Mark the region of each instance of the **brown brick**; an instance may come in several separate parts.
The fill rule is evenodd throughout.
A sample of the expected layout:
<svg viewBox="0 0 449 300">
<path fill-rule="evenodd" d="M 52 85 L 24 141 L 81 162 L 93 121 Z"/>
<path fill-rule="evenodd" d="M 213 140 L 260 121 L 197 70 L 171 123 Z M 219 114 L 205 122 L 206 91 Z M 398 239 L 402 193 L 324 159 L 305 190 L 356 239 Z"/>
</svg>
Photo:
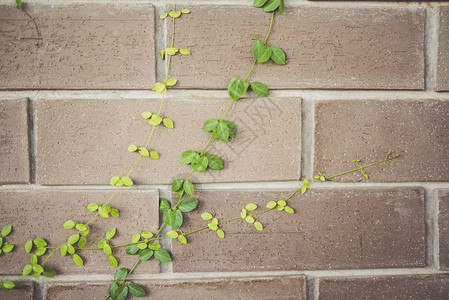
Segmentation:
<svg viewBox="0 0 449 300">
<path fill-rule="evenodd" d="M 27 284 L 20 284 L 16 283 L 16 287 L 12 290 L 8 290 L 0 289 L 0 299 L 17 300 L 33 300 L 34 289 L 34 285 L 33 283 Z"/>
<path fill-rule="evenodd" d="M 440 274 L 442 275 L 391 276 L 387 276 L 367 278 L 322 279 L 319 284 L 319 300 L 358 299 L 364 299 L 368 300 L 381 299 L 447 299 L 449 292 L 449 274 Z"/>
<path fill-rule="evenodd" d="M 28 104 L 26 99 L 19 100 L 6 100 L 0 101 L 0 183 L 28 183 L 30 179 L 29 139 L 28 136 Z"/>
<path fill-rule="evenodd" d="M 287 57 L 287 64 L 279 67 L 272 62 L 256 66 L 250 80 L 264 82 L 271 88 L 396 89 L 424 89 L 424 56 L 423 52 L 424 30 L 424 9 L 357 8 L 324 8 L 299 6 L 288 8 L 282 16 L 276 15 L 272 32 L 269 42 L 284 49 Z M 218 6 L 202 5 L 189 7 L 193 13 L 181 17 L 177 24 L 175 46 L 189 48 L 192 52 L 191 56 L 175 56 L 171 65 L 171 74 L 179 80 L 178 88 L 226 88 L 232 75 L 245 76 L 252 64 L 251 48 L 255 34 L 262 40 L 267 33 L 271 16 L 260 9 L 243 6 Z M 168 30 L 167 39 L 171 37 L 171 26 L 167 26 Z"/>
<path fill-rule="evenodd" d="M 265 228 L 259 233 L 249 224 L 241 220 L 225 223 L 222 227 L 226 235 L 222 241 L 210 230 L 204 230 L 188 236 L 189 243 L 185 246 L 173 241 L 174 272 L 262 271 L 283 270 L 329 269 L 412 267 L 425 266 L 424 190 L 420 189 L 316 189 L 301 196 L 297 194 L 289 201 L 289 205 L 295 209 L 295 214 L 273 211 L 259 217 Z M 204 212 L 216 212 L 220 221 L 238 216 L 245 203 L 255 202 L 263 209 L 268 201 L 285 198 L 289 193 L 285 192 L 213 191 L 201 191 L 197 196 L 200 201 L 199 208 L 193 213 L 186 215 L 184 232 L 205 226 L 208 222 L 201 220 L 199 215 Z"/>
<path fill-rule="evenodd" d="M 438 62 L 437 66 L 436 91 L 449 91 L 449 28 L 449 7 L 438 7 L 439 15 L 439 20 L 438 43 Z"/>
<path fill-rule="evenodd" d="M 449 190 L 441 190 L 438 192 L 439 200 L 439 214 L 438 218 L 439 228 L 439 242 L 440 264 L 441 269 L 449 269 Z"/>
<path fill-rule="evenodd" d="M 26 13 L 19 10 L 13 5 L 0 5 L 0 54 L 0 88 L 29 89 L 33 88 L 46 89 L 129 89 L 150 88 L 155 80 L 154 9 L 152 5 L 144 4 L 69 4 L 59 5 L 27 4 L 23 6 Z M 34 19 L 35 23 L 31 20 L 30 16 Z"/>
<path fill-rule="evenodd" d="M 148 138 L 151 127 L 140 115 L 143 111 L 157 111 L 160 100 L 137 101 L 127 100 L 98 101 L 92 100 L 50 101 L 39 101 L 37 108 L 38 122 L 37 179 L 40 184 L 108 184 L 111 176 L 118 174 L 125 174 L 133 164 L 139 154 L 126 152 L 129 144 L 144 145 Z M 237 126 L 237 138 L 226 143 L 214 140 L 207 151 L 221 156 L 225 161 L 225 170 L 213 171 L 194 176 L 194 181 L 207 182 L 261 181 L 272 180 L 293 180 L 300 177 L 300 151 L 301 111 L 299 99 L 277 99 L 267 98 L 235 103 L 228 116 Z M 183 100 L 165 101 L 163 113 L 174 121 L 176 129 L 170 130 L 161 126 L 156 129 L 149 147 L 160 153 L 160 159 L 155 161 L 149 158 L 141 159 L 136 170 L 131 174 L 137 183 L 169 183 L 175 178 L 186 175 L 192 168 L 179 163 L 183 151 L 203 148 L 211 134 L 201 130 L 205 120 L 222 115 L 229 103 L 229 99 Z"/>
<path fill-rule="evenodd" d="M 242 297 L 249 299 L 293 299 L 297 300 L 306 299 L 305 292 L 305 277 L 280 277 L 271 279 L 228 279 L 182 281 L 167 280 L 161 281 L 156 280 L 136 281 L 136 283 L 143 285 L 147 291 L 147 296 L 141 299 L 171 299 L 183 299 L 187 300 L 200 299 L 242 299 Z M 46 288 L 48 300 L 64 299 L 68 300 L 87 299 L 103 299 L 107 293 L 107 285 L 51 285 Z"/>
<path fill-rule="evenodd" d="M 7 238 L 11 242 L 18 242 L 23 243 L 33 235 L 44 238 L 54 246 L 58 246 L 65 242 L 70 235 L 75 233 L 75 230 L 65 230 L 62 225 L 66 220 L 71 219 L 80 222 L 86 222 L 95 214 L 85 209 L 90 202 L 105 203 L 114 191 L 78 191 L 28 191 L 0 192 L 0 210 L 2 214 L 1 224 L 13 224 L 13 233 Z M 111 202 L 111 206 L 120 209 L 120 217 L 106 219 L 99 217 L 92 223 L 89 241 L 86 247 L 95 247 L 99 241 L 103 238 L 106 231 L 111 228 L 117 228 L 117 235 L 110 242 L 115 245 L 130 242 L 131 236 L 141 230 L 150 230 L 154 232 L 158 229 L 158 191 L 133 191 L 119 191 Z M 79 253 L 85 261 L 84 267 L 76 266 L 70 256 L 62 257 L 57 252 L 48 262 L 48 267 L 53 267 L 63 274 L 84 273 L 113 273 L 116 268 L 109 266 L 106 254 L 99 250 L 85 250 Z M 18 247 L 12 252 L 1 257 L 0 274 L 18 274 L 29 259 L 29 255 L 25 253 L 23 247 Z M 121 266 L 130 268 L 138 258 L 126 255 L 124 247 L 114 250 Z M 138 266 L 140 272 L 159 272 L 159 264 L 153 261 Z"/>
<path fill-rule="evenodd" d="M 315 172 L 324 171 L 329 175 L 334 174 L 356 167 L 352 161 L 356 154 L 360 156 L 365 164 L 384 159 L 389 148 L 394 153 L 400 153 L 400 157 L 394 161 L 396 167 L 391 167 L 385 163 L 365 170 L 370 175 L 370 181 L 382 182 L 433 181 L 449 181 L 449 101 L 418 100 L 393 100 L 391 101 L 331 101 L 319 103 L 316 108 L 315 119 L 315 147 L 314 166 Z M 361 181 L 365 178 L 357 171 L 351 175 L 347 175 L 334 180 L 343 181 Z"/>
</svg>

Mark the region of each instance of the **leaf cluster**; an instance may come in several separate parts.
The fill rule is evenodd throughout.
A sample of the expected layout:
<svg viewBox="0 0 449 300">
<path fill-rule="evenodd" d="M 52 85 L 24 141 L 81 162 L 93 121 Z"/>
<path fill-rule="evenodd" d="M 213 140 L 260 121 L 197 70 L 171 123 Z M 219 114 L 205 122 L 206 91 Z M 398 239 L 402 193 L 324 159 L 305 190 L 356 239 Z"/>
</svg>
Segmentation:
<svg viewBox="0 0 449 300">
<path fill-rule="evenodd" d="M 263 7 L 263 11 L 266 12 L 272 12 L 278 9 L 278 12 L 280 16 L 284 11 L 284 0 L 254 0 L 253 5 L 255 7 Z"/>
<path fill-rule="evenodd" d="M 210 220 L 210 221 L 207 225 L 210 230 L 215 231 L 218 237 L 222 239 L 225 237 L 225 233 L 224 232 L 220 227 L 219 225 L 220 223 L 218 219 L 219 218 L 216 218 L 214 213 L 209 213 L 207 212 L 200 215 L 203 220 Z"/>
<path fill-rule="evenodd" d="M 0 236 L 0 255 L 3 253 L 7 253 L 11 252 L 14 248 L 14 245 L 10 244 L 6 241 L 6 237 L 11 233 L 12 229 L 12 225 L 6 225 L 1 229 Z"/>
<path fill-rule="evenodd" d="M 121 268 L 114 273 L 114 281 L 110 285 L 108 291 L 108 295 L 114 300 L 122 300 L 126 299 L 129 294 L 133 295 L 137 297 L 145 297 L 146 293 L 142 286 L 131 282 L 126 281 L 126 278 L 130 275 L 129 271 L 125 268 Z"/>
<path fill-rule="evenodd" d="M 165 199 L 161 197 L 160 210 L 164 212 L 163 217 L 164 224 L 170 226 L 174 229 L 181 227 L 183 223 L 183 213 L 192 211 L 196 208 L 198 204 L 198 200 L 193 198 L 182 198 L 177 204 L 172 207 L 169 202 Z"/>
</svg>

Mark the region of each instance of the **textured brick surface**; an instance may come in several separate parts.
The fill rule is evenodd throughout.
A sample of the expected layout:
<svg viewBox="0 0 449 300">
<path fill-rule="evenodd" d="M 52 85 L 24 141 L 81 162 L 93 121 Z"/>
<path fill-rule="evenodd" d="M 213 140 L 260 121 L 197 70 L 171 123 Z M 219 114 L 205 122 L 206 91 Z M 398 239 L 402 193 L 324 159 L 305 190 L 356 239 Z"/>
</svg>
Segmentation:
<svg viewBox="0 0 449 300">
<path fill-rule="evenodd" d="M 127 148 L 131 143 L 144 145 L 148 138 L 151 127 L 140 115 L 143 111 L 156 111 L 159 107 L 159 100 L 140 101 L 125 100 L 99 101 L 90 100 L 56 101 L 38 101 L 37 107 L 38 111 L 37 179 L 40 184 L 108 184 L 111 176 L 118 174 L 125 174 L 137 157 L 138 153 L 128 153 Z M 273 180 L 290 180 L 300 178 L 300 144 L 301 112 L 299 99 L 273 99 L 267 98 L 235 103 L 229 114 L 230 118 L 237 125 L 237 138 L 227 144 L 215 140 L 207 151 L 221 156 L 225 162 L 225 170 L 208 172 L 193 177 L 193 181 L 210 182 L 256 181 Z M 156 129 L 149 147 L 160 153 L 160 159 L 156 161 L 146 157 L 141 160 L 132 177 L 138 183 L 169 183 L 173 179 L 187 174 L 192 168 L 179 163 L 182 152 L 191 149 L 197 150 L 204 147 L 210 135 L 201 129 L 205 120 L 222 115 L 229 103 L 229 99 L 188 100 L 166 100 L 163 111 L 175 122 L 175 130 L 170 130 L 161 126 Z"/>
<path fill-rule="evenodd" d="M 283 300 L 292 299 L 298 300 L 305 299 L 305 282 L 304 277 L 283 277 L 272 279 L 240 279 L 189 281 L 190 282 L 172 281 L 165 280 L 163 281 L 136 281 L 136 283 L 143 285 L 147 291 L 147 296 L 141 299 L 183 299 L 187 300 L 202 299 L 252 299 L 281 299 Z M 104 299 L 107 289 L 107 285 L 71 285 L 65 286 L 51 285 L 47 287 L 47 300 L 53 300 L 60 299 L 75 300 L 83 298 L 96 299 Z"/>
<path fill-rule="evenodd" d="M 29 141 L 28 134 L 28 107 L 27 100 L 24 99 L 20 100 L 8 100 L 0 101 L 0 183 L 28 183 L 30 179 Z"/>
<path fill-rule="evenodd" d="M 295 195 L 288 204 L 295 209 L 296 214 L 275 211 L 259 216 L 266 229 L 258 233 L 252 225 L 240 220 L 223 224 L 222 227 L 226 234 L 225 239 L 221 240 L 209 229 L 188 236 L 189 243 L 185 246 L 173 241 L 173 253 L 175 258 L 173 268 L 175 272 L 295 270 L 311 269 L 385 268 L 390 267 L 412 267 L 425 266 L 424 215 L 424 191 L 420 189 L 349 189 L 333 190 L 320 189 L 312 190 L 303 196 Z M 245 203 L 253 202 L 264 207 L 266 202 L 288 196 L 286 192 L 203 191 L 197 195 L 200 200 L 199 208 L 193 213 L 186 216 L 186 232 L 206 225 L 199 215 L 204 212 L 216 212 L 220 221 L 239 216 L 239 212 Z"/>
<path fill-rule="evenodd" d="M 438 192 L 439 200 L 439 214 L 438 218 L 439 228 L 439 242 L 440 264 L 441 269 L 449 269 L 449 190 L 441 190 Z"/>
<path fill-rule="evenodd" d="M 65 230 L 62 225 L 68 218 L 81 222 L 86 222 L 94 215 L 85 208 L 91 202 L 106 203 L 113 191 L 19 191 L 11 192 L 1 191 L 0 196 L 0 209 L 2 213 L 1 224 L 13 224 L 13 233 L 7 238 L 12 242 L 24 242 L 33 235 L 44 238 L 51 242 L 51 246 L 60 245 L 76 230 Z M 117 228 L 117 236 L 112 239 L 111 243 L 116 245 L 129 242 L 132 234 L 142 230 L 156 231 L 158 227 L 158 191 L 119 191 L 110 206 L 120 209 L 120 217 L 106 219 L 99 217 L 92 223 L 89 241 L 86 247 L 93 247 L 103 238 L 106 231 L 111 228 Z M 46 265 L 53 266 L 63 274 L 80 273 L 112 273 L 116 268 L 109 266 L 106 255 L 100 250 L 85 250 L 80 253 L 86 263 L 81 267 L 74 264 L 70 256 L 62 257 L 58 255 L 53 256 Z M 1 259 L 0 274 L 16 274 L 21 273 L 21 267 L 29 260 L 29 256 L 21 249 L 8 254 L 9 259 L 5 259 L 6 255 Z M 114 250 L 123 267 L 131 268 L 137 257 L 126 255 L 124 248 Z M 152 260 L 137 267 L 137 272 L 159 272 L 159 264 Z"/>
<path fill-rule="evenodd" d="M 390 276 L 367 278 L 328 279 L 321 279 L 319 285 L 319 300 L 358 299 L 364 299 L 368 300 L 381 299 L 436 299 L 447 299 L 449 292 L 449 273 L 442 275 L 414 276 Z"/>
<path fill-rule="evenodd" d="M 284 66 L 278 66 L 271 62 L 265 65 L 257 65 L 250 80 L 266 82 L 270 88 L 322 88 L 393 89 L 424 89 L 424 57 L 423 52 L 424 30 L 424 11 L 420 9 L 405 9 L 365 8 L 351 9 L 343 8 L 289 7 L 281 17 L 276 16 L 269 42 L 284 49 L 286 53 L 288 63 Z M 189 48 L 193 55 L 186 57 L 179 55 L 174 58 L 171 67 L 173 76 L 179 79 L 177 87 L 192 88 L 226 88 L 232 75 L 244 76 L 251 66 L 251 52 L 252 38 L 257 34 L 262 40 L 268 31 L 271 16 L 260 9 L 235 6 L 189 6 L 192 12 L 181 17 L 176 28 L 176 46 Z M 167 39 L 171 36 L 169 31 Z"/>
<path fill-rule="evenodd" d="M 390 181 L 394 182 L 419 181 L 449 181 L 449 101 L 419 100 L 396 100 L 394 101 L 345 101 L 323 102 L 317 104 L 315 115 L 315 149 L 314 164 L 315 172 L 325 171 L 329 176 L 356 166 L 352 161 L 356 155 L 362 156 L 364 164 L 384 159 L 386 152 L 390 149 L 395 153 L 402 154 L 395 162 L 395 167 L 384 164 L 366 170 L 371 176 L 370 181 Z M 354 173 L 334 180 L 351 181 L 359 181 L 365 178 L 359 173 Z"/>
<path fill-rule="evenodd" d="M 16 282 L 16 287 L 12 290 L 8 290 L 0 289 L 0 299 L 17 300 L 33 300 L 34 286 L 31 284 L 24 285 L 18 284 Z"/>
<path fill-rule="evenodd" d="M 110 89 L 150 88 L 155 81 L 154 10 L 152 4 L 94 4 L 34 5 L 26 3 L 25 10 L 35 21 L 12 5 L 0 5 L 0 59 L 0 88 L 13 88 L 28 89 L 32 88 L 49 89 Z"/>
<path fill-rule="evenodd" d="M 438 42 L 438 54 L 437 71 L 436 86 L 436 90 L 441 91 L 449 91 L 449 7 L 438 7 L 439 15 L 439 19 Z"/>
</svg>

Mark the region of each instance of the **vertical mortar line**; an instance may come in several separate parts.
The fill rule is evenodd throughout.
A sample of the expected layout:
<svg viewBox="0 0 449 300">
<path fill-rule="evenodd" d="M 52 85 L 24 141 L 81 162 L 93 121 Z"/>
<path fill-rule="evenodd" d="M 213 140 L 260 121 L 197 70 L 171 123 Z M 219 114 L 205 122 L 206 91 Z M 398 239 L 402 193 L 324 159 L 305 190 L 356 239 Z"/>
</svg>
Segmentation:
<svg viewBox="0 0 449 300">
<path fill-rule="evenodd" d="M 30 175 L 30 184 L 36 184 L 36 167 L 37 141 L 38 137 L 37 136 L 37 118 L 36 114 L 37 98 L 39 91 L 37 91 L 32 97 L 28 97 L 29 101 L 28 102 L 28 128 L 29 148 L 30 154 L 29 152 Z"/>
<path fill-rule="evenodd" d="M 156 78 L 157 82 L 163 81 L 165 77 L 166 68 L 166 64 L 167 60 L 161 60 L 159 52 L 165 48 L 166 40 L 166 32 L 167 26 L 165 20 L 160 19 L 160 15 L 166 10 L 166 3 L 162 3 L 155 5 L 155 41 L 156 73 Z M 170 18 L 165 18 L 168 19 Z"/>
<path fill-rule="evenodd" d="M 314 100 L 307 97 L 303 97 L 301 105 L 301 124 L 301 175 L 302 177 L 313 178 L 313 163 L 314 141 L 314 130 L 315 124 L 314 111 L 315 107 Z"/>
<path fill-rule="evenodd" d="M 437 59 L 438 47 L 438 19 L 437 8 L 433 7 L 427 7 L 425 11 L 425 30 L 424 43 L 425 77 L 425 91 L 431 91 L 435 88 L 436 80 Z"/>
<path fill-rule="evenodd" d="M 314 277 L 310 277 L 310 275 L 307 275 L 306 280 L 306 299 L 309 300 L 318 300 L 319 298 L 319 280 L 321 279 Z"/>
<path fill-rule="evenodd" d="M 438 198 L 436 190 L 431 188 L 425 187 L 425 206 L 426 244 L 426 261 L 429 268 L 435 269 L 439 269 L 439 251 L 438 224 Z"/>
</svg>

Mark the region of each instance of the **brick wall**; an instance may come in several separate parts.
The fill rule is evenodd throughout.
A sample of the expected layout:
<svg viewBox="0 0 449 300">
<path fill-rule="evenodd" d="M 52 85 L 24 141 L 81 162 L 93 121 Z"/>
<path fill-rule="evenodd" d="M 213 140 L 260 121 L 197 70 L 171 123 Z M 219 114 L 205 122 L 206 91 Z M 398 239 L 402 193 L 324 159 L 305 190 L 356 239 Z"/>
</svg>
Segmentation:
<svg viewBox="0 0 449 300">
<path fill-rule="evenodd" d="M 394 169 L 383 165 L 368 170 L 372 178 L 367 182 L 359 173 L 316 185 L 308 194 L 293 197 L 291 205 L 297 213 L 281 218 L 277 215 L 263 215 L 264 231 L 258 232 L 239 222 L 224 225 L 227 236 L 222 241 L 209 231 L 190 236 L 188 246 L 164 241 L 163 246 L 174 254 L 174 262 L 161 265 L 154 261 L 137 266 L 135 279 L 146 286 L 152 299 L 447 299 L 449 295 L 449 10 L 445 3 L 347 2 L 314 2 L 289 0 L 284 15 L 276 17 L 270 41 L 286 50 L 288 64 L 256 66 L 252 79 L 265 82 L 272 90 L 269 98 L 259 99 L 253 94 L 238 101 L 228 114 L 240 131 L 236 139 L 226 144 L 217 142 L 210 147 L 225 160 L 226 168 L 194 176 L 200 208 L 186 218 L 185 228 L 195 228 L 203 223 L 198 214 L 214 208 L 224 218 L 234 216 L 245 202 L 264 203 L 298 188 L 298 179 L 324 170 L 329 174 L 349 169 L 356 153 L 368 161 L 382 159 L 389 148 L 401 154 Z M 108 185 L 110 176 L 126 172 L 136 158 L 125 150 L 130 143 L 144 143 L 149 130 L 139 113 L 159 108 L 160 96 L 150 91 L 153 83 L 165 76 L 165 66 L 158 56 L 172 30 L 159 16 L 172 1 L 34 1 L 24 7 L 34 21 L 6 0 L 1 0 L 0 13 L 0 225 L 14 224 L 12 239 L 19 241 L 35 233 L 56 244 L 67 238 L 62 223 L 69 218 L 89 219 L 86 203 L 106 201 L 114 190 Z M 161 159 L 141 161 L 133 174 L 136 186 L 120 192 L 114 201 L 122 213 L 119 219 L 97 221 L 90 240 L 99 240 L 107 228 L 118 227 L 117 243 L 127 242 L 131 233 L 141 229 L 156 230 L 161 222 L 157 210 L 159 197 L 172 198 L 170 182 L 190 172 L 188 167 L 179 163 L 181 152 L 202 146 L 210 135 L 200 129 L 206 119 L 221 115 L 229 102 L 225 89 L 230 78 L 250 69 L 252 36 L 266 34 L 270 16 L 251 6 L 252 0 L 203 1 L 179 2 L 193 12 L 177 20 L 176 43 L 191 50 L 192 56 L 173 56 L 171 74 L 180 81 L 167 95 L 164 111 L 175 123 L 175 130 L 159 129 L 153 140 Z M 11 292 L 0 291 L 1 299 L 103 299 L 114 269 L 98 251 L 83 255 L 87 264 L 76 268 L 70 260 L 57 257 L 49 263 L 63 274 L 54 278 L 25 279 L 18 289 Z M 0 279 L 18 275 L 28 258 L 22 250 L 0 257 Z M 122 252 L 117 255 L 122 266 L 130 268 L 134 261 Z"/>
</svg>

